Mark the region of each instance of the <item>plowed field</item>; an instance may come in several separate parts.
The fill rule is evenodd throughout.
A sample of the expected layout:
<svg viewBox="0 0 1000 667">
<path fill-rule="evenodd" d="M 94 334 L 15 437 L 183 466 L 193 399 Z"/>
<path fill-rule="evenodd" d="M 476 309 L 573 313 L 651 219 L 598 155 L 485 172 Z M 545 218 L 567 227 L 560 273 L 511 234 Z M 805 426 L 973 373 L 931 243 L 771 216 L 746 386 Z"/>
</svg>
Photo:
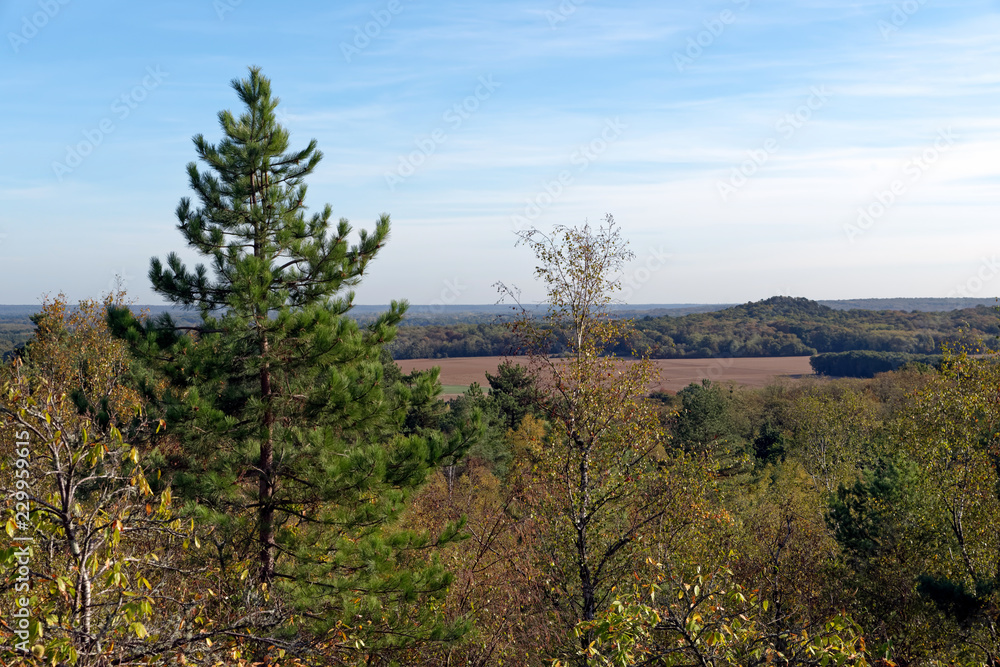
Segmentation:
<svg viewBox="0 0 1000 667">
<path fill-rule="evenodd" d="M 799 378 L 813 375 L 808 357 L 773 357 L 767 358 L 681 359 L 654 360 L 661 372 L 661 381 L 655 389 L 676 391 L 694 382 L 707 378 L 713 381 L 728 382 L 752 386 L 764 386 L 779 377 Z M 441 369 L 440 381 L 445 385 L 467 386 L 473 382 L 479 382 L 484 388 L 489 386 L 484 373 L 488 371 L 494 374 L 498 365 L 506 357 L 471 357 L 469 358 L 421 359 L 401 360 L 396 363 L 407 373 L 416 369 L 424 370 L 438 365 Z"/>
</svg>

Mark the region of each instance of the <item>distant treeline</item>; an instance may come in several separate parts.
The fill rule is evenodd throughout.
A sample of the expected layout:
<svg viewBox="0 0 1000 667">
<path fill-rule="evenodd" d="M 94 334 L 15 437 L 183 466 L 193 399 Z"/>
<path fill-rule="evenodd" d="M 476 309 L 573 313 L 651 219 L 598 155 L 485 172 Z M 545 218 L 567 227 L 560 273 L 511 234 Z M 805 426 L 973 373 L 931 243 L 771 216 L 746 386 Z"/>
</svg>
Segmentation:
<svg viewBox="0 0 1000 667">
<path fill-rule="evenodd" d="M 994 307 L 981 306 L 961 310 L 932 312 L 878 311 L 858 309 L 838 310 L 804 298 L 774 297 L 763 301 L 737 306 L 714 312 L 688 314 L 682 317 L 644 317 L 636 321 L 636 331 L 632 337 L 608 352 L 625 356 L 634 353 L 647 353 L 654 358 L 680 358 L 810 356 L 822 353 L 862 350 L 916 354 L 936 354 L 943 344 L 974 345 L 980 342 L 994 343 L 1000 333 L 1000 317 Z M 502 323 L 455 324 L 401 327 L 390 349 L 396 359 L 503 355 L 517 353 L 509 333 Z M 561 343 L 555 339 L 550 352 L 557 354 L 562 351 Z"/>
<path fill-rule="evenodd" d="M 928 312 L 923 310 L 972 301 L 932 299 L 864 300 L 853 302 L 832 302 L 836 308 L 803 298 L 777 297 L 709 312 L 691 312 L 711 306 L 668 306 L 645 311 L 622 308 L 614 313 L 637 318 L 634 335 L 608 352 L 624 356 L 647 353 L 654 358 L 687 358 L 804 356 L 858 350 L 915 354 L 936 354 L 943 343 L 973 345 L 981 341 L 992 344 L 1000 333 L 1000 318 L 995 307 L 982 305 L 958 310 Z M 505 308 L 498 306 L 483 307 L 455 306 L 425 307 L 413 306 L 390 349 L 395 359 L 517 355 L 515 340 L 503 323 Z M 32 336 L 31 307 L 0 306 L 0 355 L 6 354 Z M 152 307 L 152 315 L 168 311 L 182 324 L 197 318 L 197 313 L 169 307 Z M 900 310 L 842 309 L 845 303 L 910 307 L 911 311 Z M 385 309 L 373 306 L 357 306 L 355 316 L 363 322 Z M 558 339 L 553 342 L 552 353 L 559 354 L 563 346 Z"/>
<path fill-rule="evenodd" d="M 15 351 L 20 348 L 33 337 L 36 329 L 33 318 L 41 310 L 41 306 L 19 305 L 0 305 L 0 360 L 9 360 Z M 200 317 L 197 312 L 176 307 L 162 306 L 132 306 L 136 312 L 144 312 L 151 316 L 157 316 L 166 313 L 170 314 L 176 323 L 181 325 L 190 326 L 196 323 Z"/>
<path fill-rule="evenodd" d="M 0 359 L 6 360 L 14 349 L 24 345 L 31 337 L 34 331 L 34 326 L 30 318 L 30 314 L 17 314 L 6 317 L 0 317 Z"/>
<path fill-rule="evenodd" d="M 867 350 L 855 350 L 846 352 L 823 353 L 812 357 L 810 363 L 814 371 L 819 374 L 835 377 L 873 378 L 876 374 L 896 370 L 906 366 L 939 367 L 943 355 L 912 354 L 897 352 L 879 352 Z"/>
</svg>

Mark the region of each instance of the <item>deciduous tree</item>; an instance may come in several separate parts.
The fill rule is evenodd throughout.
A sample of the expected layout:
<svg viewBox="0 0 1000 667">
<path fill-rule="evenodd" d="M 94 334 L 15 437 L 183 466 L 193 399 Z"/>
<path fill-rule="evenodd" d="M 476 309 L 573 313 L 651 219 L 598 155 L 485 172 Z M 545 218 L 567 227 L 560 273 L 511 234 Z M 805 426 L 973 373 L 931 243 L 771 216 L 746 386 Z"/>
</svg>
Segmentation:
<svg viewBox="0 0 1000 667">
<path fill-rule="evenodd" d="M 612 318 L 607 309 L 620 285 L 616 276 L 632 255 L 610 215 L 600 227 L 556 227 L 550 235 L 533 229 L 522 232 L 521 241 L 533 251 L 539 263 L 534 273 L 546 287 L 548 310 L 544 318 L 535 319 L 526 311 L 511 325 L 530 352 L 530 367 L 539 390 L 540 405 L 549 425 L 543 450 L 531 472 L 533 482 L 526 500 L 540 523 L 541 548 L 545 556 L 550 601 L 562 615 L 568 632 L 579 620 L 590 621 L 610 602 L 613 588 L 632 571 L 636 546 L 644 539 L 653 539 L 676 510 L 681 486 L 670 481 L 673 464 L 663 448 L 665 437 L 654 407 L 644 400 L 655 373 L 648 359 L 624 360 L 605 354 L 631 328 L 629 322 Z M 555 339 L 565 340 L 566 357 L 551 359 L 546 352 Z M 589 629 L 578 640 L 584 648 L 593 639 Z M 516 291 L 501 285 L 503 293 L 516 298 Z M 586 665 L 586 654 L 576 656 Z"/>
<path fill-rule="evenodd" d="M 127 381 L 131 361 L 125 345 L 111 336 L 104 319 L 107 303 L 84 302 L 72 310 L 61 297 L 45 304 L 36 319 L 38 329 L 22 357 L 0 370 L 0 440 L 4 453 L 0 467 L 0 485 L 6 497 L 17 499 L 5 524 L 14 545 L 0 551 L 0 561 L 8 568 L 5 597 L 27 601 L 26 615 L 16 620 L 14 629 L 25 633 L 5 643 L 3 654 L 13 647 L 12 664 L 74 664 L 80 666 L 135 663 L 181 653 L 200 653 L 190 645 L 215 637 L 222 628 L 206 622 L 195 623 L 208 601 L 205 569 L 187 550 L 198 539 L 173 514 L 170 488 L 161 484 L 155 492 L 148 481 L 156 477 L 145 442 L 157 424 L 148 419 L 141 399 Z"/>
</svg>

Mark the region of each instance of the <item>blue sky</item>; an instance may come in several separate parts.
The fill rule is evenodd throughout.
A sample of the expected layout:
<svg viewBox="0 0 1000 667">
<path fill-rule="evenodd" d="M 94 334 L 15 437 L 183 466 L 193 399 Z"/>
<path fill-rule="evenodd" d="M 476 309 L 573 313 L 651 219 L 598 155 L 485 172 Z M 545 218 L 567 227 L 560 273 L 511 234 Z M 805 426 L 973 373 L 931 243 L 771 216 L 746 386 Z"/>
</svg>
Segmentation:
<svg viewBox="0 0 1000 667">
<path fill-rule="evenodd" d="M 294 147 L 315 138 L 326 157 L 309 181 L 309 204 L 316 210 L 328 203 L 357 228 L 369 227 L 382 211 L 392 214 L 392 237 L 358 291 L 359 304 L 404 298 L 415 304 L 493 303 L 497 280 L 518 285 L 530 301 L 543 295 L 531 281 L 532 255 L 514 239 L 519 225 L 576 224 L 614 214 L 637 257 L 624 276 L 631 303 L 740 302 L 784 294 L 820 299 L 908 296 L 994 296 L 1000 293 L 1000 9 L 996 2 L 917 0 L 889 2 L 723 0 L 689 3 L 531 0 L 467 3 L 394 0 L 330 4 L 308 0 L 284 4 L 239 0 L 137 3 L 72 0 L 0 1 L 0 147 L 0 303 L 37 303 L 42 294 L 64 292 L 71 300 L 101 296 L 120 279 L 138 303 L 160 303 L 145 278 L 150 258 L 175 250 L 194 263 L 175 227 L 174 208 L 189 193 L 184 166 L 195 158 L 191 136 L 219 140 L 218 110 L 240 108 L 228 82 L 258 64 L 271 79 Z"/>
</svg>

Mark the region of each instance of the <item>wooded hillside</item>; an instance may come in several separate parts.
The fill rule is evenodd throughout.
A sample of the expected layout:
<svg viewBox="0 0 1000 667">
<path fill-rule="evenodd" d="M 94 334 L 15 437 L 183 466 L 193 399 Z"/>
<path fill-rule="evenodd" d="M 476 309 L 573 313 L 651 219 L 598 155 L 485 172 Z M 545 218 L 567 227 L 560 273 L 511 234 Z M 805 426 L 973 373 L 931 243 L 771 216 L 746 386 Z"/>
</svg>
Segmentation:
<svg viewBox="0 0 1000 667">
<path fill-rule="evenodd" d="M 943 342 L 970 344 L 980 340 L 993 341 L 1000 332 L 1000 317 L 993 307 L 981 306 L 961 310 L 929 312 L 889 310 L 836 309 L 803 298 L 774 297 L 762 301 L 736 306 L 713 312 L 688 314 L 680 317 L 642 317 L 635 320 L 634 331 L 628 339 L 617 344 L 612 351 L 618 355 L 647 354 L 654 358 L 685 358 L 791 356 L 858 350 L 928 354 L 938 353 Z M 390 348 L 396 359 L 456 356 L 492 356 L 517 353 L 515 346 L 502 322 L 494 323 L 404 326 Z M 563 352 L 563 341 L 554 340 L 552 353 Z"/>
</svg>

